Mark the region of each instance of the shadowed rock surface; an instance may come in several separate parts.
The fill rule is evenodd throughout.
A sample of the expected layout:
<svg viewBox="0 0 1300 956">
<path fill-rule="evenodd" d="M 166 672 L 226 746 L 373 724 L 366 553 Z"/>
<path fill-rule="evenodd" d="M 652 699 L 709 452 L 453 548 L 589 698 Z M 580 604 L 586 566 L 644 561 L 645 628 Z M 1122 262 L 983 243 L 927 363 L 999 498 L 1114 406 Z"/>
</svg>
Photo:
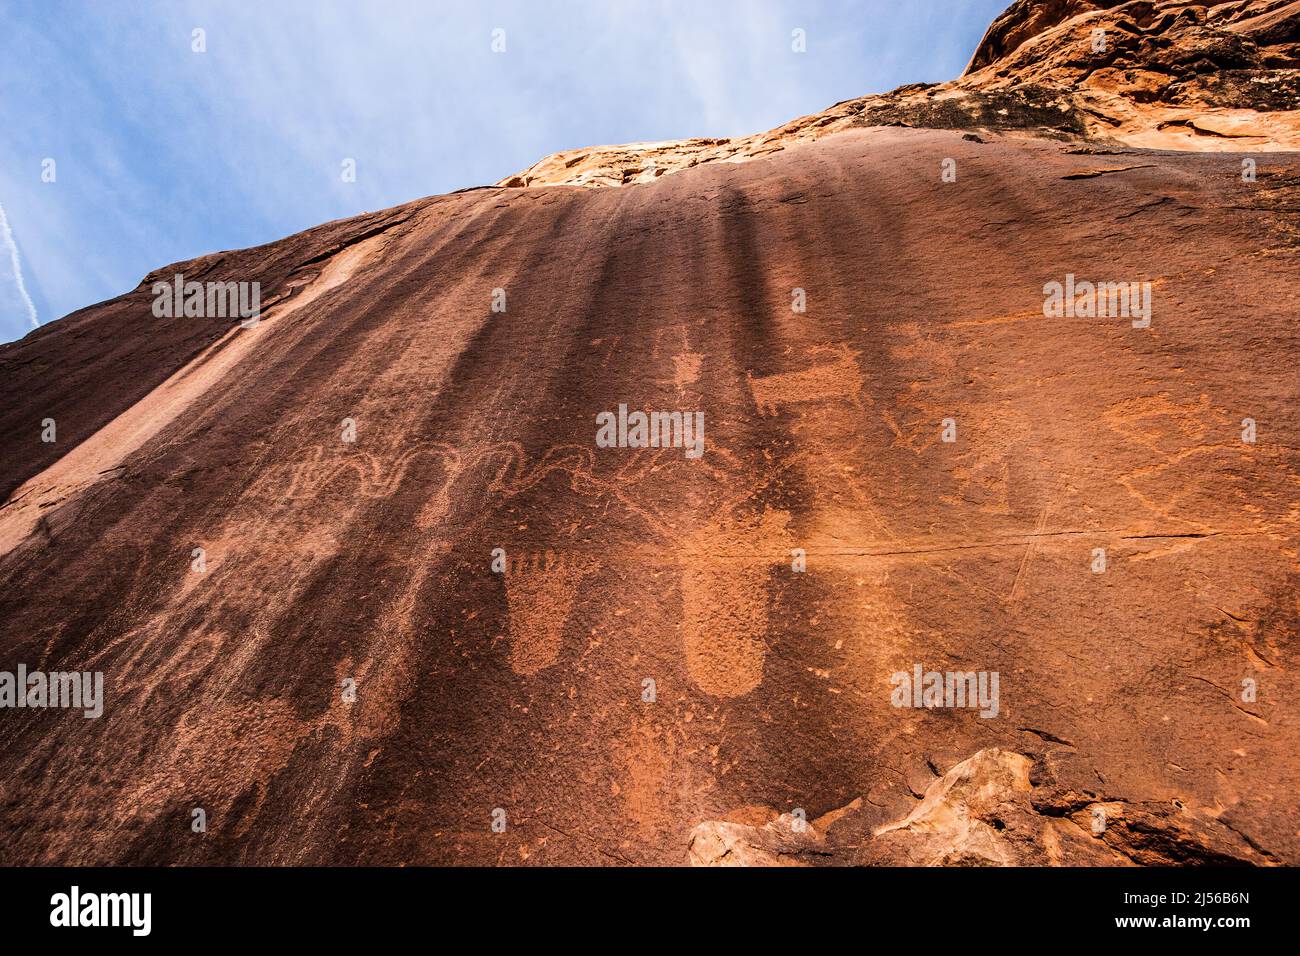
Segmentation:
<svg viewBox="0 0 1300 956">
<path fill-rule="evenodd" d="M 742 163 L 705 163 L 620 189 L 497 188 L 433 197 L 268 244 L 159 269 L 132 292 L 0 346 L 0 436 L 7 501 L 0 511 L 0 670 L 103 671 L 105 716 L 39 709 L 0 710 L 0 859 L 7 863 L 916 864 L 1300 864 L 1300 736 L 1293 694 L 1300 612 L 1300 434 L 1297 407 L 1300 156 L 1256 151 L 1258 181 L 1242 182 L 1241 155 L 1137 149 L 998 132 L 865 126 L 798 142 Z M 153 317 L 152 282 L 175 275 L 262 282 L 262 322 Z M 619 408 L 705 412 L 705 451 L 597 448 L 595 415 Z M 1066 277 L 1153 283 L 1151 328 L 1120 318 L 1044 318 L 1044 285 Z M 1000 673 L 999 713 L 893 706 L 891 675 L 924 669 Z M 1005 24 L 980 46 L 989 71 L 1025 50 Z M 1224 4 L 1276 16 L 1295 4 Z M 57 420 L 58 442 L 40 441 L 45 417 Z M 208 833 L 190 831 L 196 807 L 207 811 Z M 792 312 L 792 289 L 806 290 L 807 312 Z M 506 290 L 507 312 L 492 313 L 493 289 Z"/>
</svg>

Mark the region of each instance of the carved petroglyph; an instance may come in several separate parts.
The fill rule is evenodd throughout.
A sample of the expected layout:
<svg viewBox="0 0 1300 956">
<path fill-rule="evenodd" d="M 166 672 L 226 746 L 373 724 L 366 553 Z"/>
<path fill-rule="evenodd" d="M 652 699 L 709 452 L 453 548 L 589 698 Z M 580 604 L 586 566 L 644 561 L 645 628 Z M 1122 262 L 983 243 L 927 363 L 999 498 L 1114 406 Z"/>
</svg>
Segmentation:
<svg viewBox="0 0 1300 956">
<path fill-rule="evenodd" d="M 534 674 L 554 664 L 562 649 L 564 626 L 579 588 L 586 577 L 596 570 L 596 566 L 576 558 L 547 551 L 543 554 L 529 555 L 520 560 L 512 560 L 505 575 L 510 637 L 510 665 L 518 675 Z"/>
<path fill-rule="evenodd" d="M 503 442 L 488 447 L 475 460 L 490 458 L 501 459 L 501 463 L 487 488 L 488 493 L 498 493 L 511 497 L 528 490 L 554 472 L 559 471 L 570 475 L 572 487 L 576 489 L 583 480 L 591 478 L 595 455 L 592 446 L 569 444 L 551 447 L 538 459 L 531 462 L 523 446 L 515 442 Z"/>
<path fill-rule="evenodd" d="M 673 731 L 650 719 L 634 719 L 626 734 L 615 742 L 615 754 L 621 771 L 617 788 L 626 814 L 643 838 L 649 838 L 671 826 L 673 808 L 669 791 L 662 783 L 680 776 L 687 771 L 677 763 L 677 744 Z"/>
<path fill-rule="evenodd" d="M 334 445 L 319 445 L 309 449 L 303 459 L 292 465 L 286 488 L 282 492 L 285 498 L 295 500 L 321 497 L 338 482 L 343 481 L 340 490 L 355 496 L 372 499 L 386 498 L 395 493 L 410 468 L 419 460 L 428 460 L 453 466 L 459 471 L 460 453 L 451 446 L 434 442 L 415 444 L 395 454 L 374 453 L 341 443 Z"/>
<path fill-rule="evenodd" d="M 701 689 L 716 696 L 739 697 L 761 684 L 767 647 L 768 613 L 768 580 L 773 554 L 783 554 L 793 542 L 788 530 L 789 514 L 769 510 L 751 522 L 718 521 L 687 536 L 681 552 L 685 658 L 690 675 Z"/>
<path fill-rule="evenodd" d="M 702 360 L 702 355 L 695 352 L 685 352 L 674 356 L 674 385 L 680 391 L 688 385 L 695 383 L 699 377 Z"/>
<path fill-rule="evenodd" d="M 1206 521 L 1180 517 L 1183 513 L 1201 511 L 1205 509 L 1186 506 L 1199 495 L 1197 475 L 1213 467 L 1207 460 L 1237 459 L 1250 451 L 1227 437 L 1236 433 L 1229 422 L 1213 408 L 1207 395 L 1183 402 L 1172 399 L 1167 392 L 1114 403 L 1103 415 L 1106 425 L 1129 441 L 1149 451 L 1149 457 L 1139 465 L 1117 476 L 1118 483 L 1148 511 L 1166 521 L 1186 523 L 1203 530 L 1212 526 Z M 1221 492 L 1217 499 L 1225 504 Z"/>
<path fill-rule="evenodd" d="M 753 398 L 761 415 L 776 415 L 782 407 L 810 402 L 843 401 L 862 408 L 861 392 L 866 381 L 855 359 L 862 353 L 850 350 L 847 346 L 841 345 L 835 348 L 815 349 L 812 354 L 828 352 L 836 356 L 831 362 L 815 365 L 801 371 L 756 377 L 747 372 L 747 378 Z"/>
<path fill-rule="evenodd" d="M 1194 403 L 1178 403 L 1164 393 L 1153 396 L 1129 399 L 1115 403 L 1103 413 L 1103 419 L 1109 427 L 1123 436 L 1148 448 L 1162 458 L 1178 453 L 1191 444 L 1200 442 L 1213 415 L 1208 396 L 1202 396 Z"/>
</svg>

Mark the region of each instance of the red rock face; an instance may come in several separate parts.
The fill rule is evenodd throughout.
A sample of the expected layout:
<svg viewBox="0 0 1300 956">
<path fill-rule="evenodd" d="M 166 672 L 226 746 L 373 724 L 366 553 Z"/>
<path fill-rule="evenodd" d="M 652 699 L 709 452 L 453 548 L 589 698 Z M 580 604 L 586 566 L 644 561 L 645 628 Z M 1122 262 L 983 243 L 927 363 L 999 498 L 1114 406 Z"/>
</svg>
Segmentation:
<svg viewBox="0 0 1300 956">
<path fill-rule="evenodd" d="M 1085 17 L 1123 5 L 1127 0 L 1016 0 L 990 26 L 984 38 L 975 52 L 966 72 L 975 72 L 1002 60 L 1027 44 L 1040 38 L 1062 24 L 1081 16 Z M 1139 17 L 1157 4 L 1148 3 L 1133 5 L 1141 8 L 1138 12 Z"/>
<path fill-rule="evenodd" d="M 1300 433 L 1296 426 L 1299 161 L 1295 154 L 1164 152 L 1007 132 L 861 127 L 790 144 L 743 162 L 699 163 L 617 189 L 491 188 L 426 199 L 259 247 L 163 268 L 134 291 L 0 347 L 3 508 L 0 513 L 0 671 L 103 672 L 103 716 L 45 707 L 0 710 L 0 853 L 22 863 L 871 864 L 1300 863 L 1300 765 L 1293 695 L 1300 610 Z M 261 282 L 261 322 L 154 316 L 153 282 L 191 279 Z M 704 414 L 703 451 L 598 445 L 596 416 L 620 409 Z M 1117 284 L 1095 315 L 1084 282 Z M 1053 282 L 1076 293 L 1050 316 Z"/>
</svg>

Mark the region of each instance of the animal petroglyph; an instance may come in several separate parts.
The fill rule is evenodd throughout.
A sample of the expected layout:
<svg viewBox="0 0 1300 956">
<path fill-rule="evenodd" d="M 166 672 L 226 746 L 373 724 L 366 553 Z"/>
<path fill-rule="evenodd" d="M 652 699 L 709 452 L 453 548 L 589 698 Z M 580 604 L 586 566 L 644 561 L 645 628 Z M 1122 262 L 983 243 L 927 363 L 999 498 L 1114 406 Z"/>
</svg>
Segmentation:
<svg viewBox="0 0 1300 956">
<path fill-rule="evenodd" d="M 396 492 L 406 474 L 417 460 L 426 459 L 441 462 L 459 463 L 459 452 L 450 446 L 438 443 L 425 443 L 405 450 L 394 456 L 368 452 L 340 442 L 337 449 L 315 446 L 293 467 L 284 497 L 293 500 L 317 498 L 342 478 L 350 494 L 370 499 L 387 498 Z"/>
<path fill-rule="evenodd" d="M 1206 430 L 1206 422 L 1212 418 L 1213 411 L 1207 397 L 1201 396 L 1197 401 L 1181 403 L 1171 400 L 1168 394 L 1163 393 L 1153 396 L 1135 398 L 1117 402 L 1105 411 L 1103 419 L 1113 430 L 1131 440 L 1148 448 L 1162 458 L 1178 453 L 1189 445 L 1201 442 Z"/>
<path fill-rule="evenodd" d="M 750 390 L 761 415 L 776 415 L 782 406 L 821 401 L 845 401 L 861 407 L 860 394 L 866 381 L 855 359 L 859 354 L 842 345 L 832 351 L 838 356 L 833 361 L 796 372 L 776 374 L 756 378 L 747 372 Z"/>
<path fill-rule="evenodd" d="M 568 445 L 552 447 L 538 460 L 531 463 L 521 443 L 507 442 L 491 446 L 483 452 L 483 457 L 497 457 L 503 460 L 487 490 L 492 493 L 500 493 L 510 496 L 517 495 L 531 488 L 553 472 L 559 471 L 568 473 L 575 483 L 579 478 L 590 477 L 594 462 L 594 449 L 588 446 Z"/>
</svg>

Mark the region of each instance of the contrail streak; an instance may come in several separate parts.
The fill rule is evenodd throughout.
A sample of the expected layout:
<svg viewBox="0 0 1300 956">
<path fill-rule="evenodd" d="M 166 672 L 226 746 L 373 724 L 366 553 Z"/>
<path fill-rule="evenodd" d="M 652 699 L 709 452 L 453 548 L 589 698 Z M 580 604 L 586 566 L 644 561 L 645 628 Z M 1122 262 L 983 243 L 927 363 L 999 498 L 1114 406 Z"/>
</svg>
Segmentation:
<svg viewBox="0 0 1300 956">
<path fill-rule="evenodd" d="M 18 251 L 2 204 L 0 204 L 0 239 L 7 248 L 16 282 L 18 291 L 26 306 L 32 327 L 36 329 L 39 325 L 36 309 L 32 300 L 26 289 Z"/>
</svg>

